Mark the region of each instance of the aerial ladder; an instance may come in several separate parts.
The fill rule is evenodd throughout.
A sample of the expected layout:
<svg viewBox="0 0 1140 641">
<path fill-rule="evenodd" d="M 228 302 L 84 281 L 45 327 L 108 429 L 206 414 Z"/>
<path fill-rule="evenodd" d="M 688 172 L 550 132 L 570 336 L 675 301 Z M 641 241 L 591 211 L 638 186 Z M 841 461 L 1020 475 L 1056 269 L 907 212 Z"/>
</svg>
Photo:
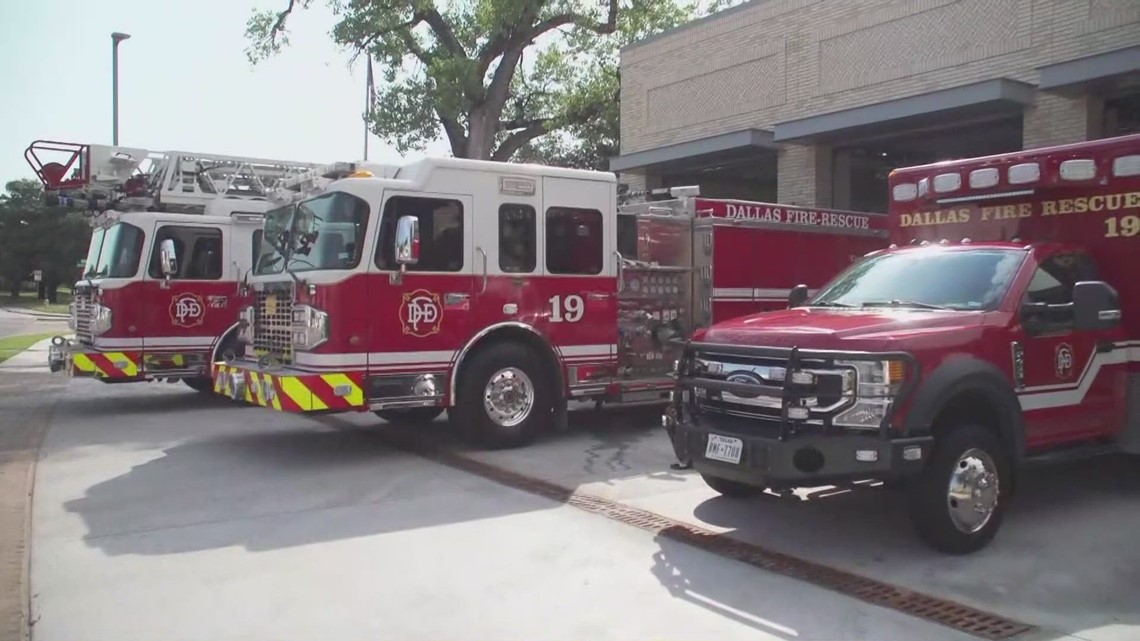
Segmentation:
<svg viewBox="0 0 1140 641">
<path fill-rule="evenodd" d="M 220 200 L 269 202 L 273 194 L 289 181 L 327 166 L 322 164 L 178 151 L 153 151 L 142 148 L 36 140 L 25 150 L 25 158 L 43 185 L 48 204 L 80 208 L 97 214 L 111 209 L 119 212 L 144 211 L 203 214 Z"/>
</svg>

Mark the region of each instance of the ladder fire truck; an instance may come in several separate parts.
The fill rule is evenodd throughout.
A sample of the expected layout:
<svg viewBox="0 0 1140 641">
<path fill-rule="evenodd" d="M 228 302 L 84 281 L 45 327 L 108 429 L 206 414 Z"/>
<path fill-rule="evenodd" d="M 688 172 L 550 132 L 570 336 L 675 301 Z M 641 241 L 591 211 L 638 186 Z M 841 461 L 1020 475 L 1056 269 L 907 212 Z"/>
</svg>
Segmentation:
<svg viewBox="0 0 1140 641">
<path fill-rule="evenodd" d="M 239 283 L 252 266 L 264 215 L 284 180 L 306 173 L 318 164 L 182 152 L 158 152 L 135 148 L 43 141 L 32 142 L 24 155 L 43 184 L 49 204 L 81 208 L 94 228 L 82 274 L 74 287 L 69 324 L 76 338 L 54 337 L 48 358 L 51 370 L 113 383 L 153 380 L 182 381 L 202 393 L 210 390 L 209 364 L 227 349 L 235 348 L 237 314 L 244 301 Z"/>
<path fill-rule="evenodd" d="M 460 159 L 424 159 L 379 176 L 360 171 L 310 193 L 291 210 L 277 210 L 267 215 L 263 250 L 250 281 L 257 300 L 241 314 L 244 355 L 213 366 L 216 392 L 277 410 L 297 412 L 373 411 L 389 421 L 429 422 L 444 412 L 472 438 L 489 447 L 519 446 L 531 440 L 542 427 L 564 419 L 569 401 L 638 402 L 664 400 L 672 387 L 671 365 L 689 331 L 716 320 L 780 305 L 797 282 L 817 287 L 857 257 L 887 244 L 884 215 L 806 209 L 773 204 L 699 198 L 693 188 L 674 189 L 661 200 L 618 206 L 615 176 L 610 173 Z"/>
<path fill-rule="evenodd" d="M 799 486 L 844 485 L 874 479 L 907 491 L 913 523 L 922 539 L 938 550 L 958 554 L 980 550 L 996 536 L 1023 466 L 1117 452 L 1140 452 L 1140 134 L 899 169 L 889 175 L 892 245 L 846 270 L 810 299 L 801 292 L 789 299 L 789 308 L 720 322 L 695 334 L 679 363 L 679 386 L 663 419 L 678 458 L 690 462 L 716 492 L 739 497 Z"/>
</svg>

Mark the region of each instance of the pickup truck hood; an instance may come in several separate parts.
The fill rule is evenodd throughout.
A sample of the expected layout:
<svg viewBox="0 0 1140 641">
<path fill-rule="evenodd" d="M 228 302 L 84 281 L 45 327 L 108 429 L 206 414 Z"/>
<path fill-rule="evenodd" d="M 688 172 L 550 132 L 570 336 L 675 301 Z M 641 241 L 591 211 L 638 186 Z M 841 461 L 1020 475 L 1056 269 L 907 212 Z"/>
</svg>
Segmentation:
<svg viewBox="0 0 1140 641">
<path fill-rule="evenodd" d="M 970 312 L 922 310 L 905 308 L 838 309 L 801 307 L 792 309 L 767 312 L 737 318 L 718 323 L 694 336 L 694 341 L 774 347 L 799 347 L 805 349 L 835 349 L 861 351 L 910 351 L 932 347 L 947 348 L 976 339 L 981 334 L 984 312 Z"/>
</svg>

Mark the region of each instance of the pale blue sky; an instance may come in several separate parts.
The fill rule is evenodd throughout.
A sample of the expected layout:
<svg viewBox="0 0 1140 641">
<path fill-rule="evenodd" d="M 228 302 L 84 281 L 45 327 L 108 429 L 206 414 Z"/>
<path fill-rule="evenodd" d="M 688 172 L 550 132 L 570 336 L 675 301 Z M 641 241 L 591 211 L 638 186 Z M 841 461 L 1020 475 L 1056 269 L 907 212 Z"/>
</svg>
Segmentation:
<svg viewBox="0 0 1140 641">
<path fill-rule="evenodd" d="M 119 144 L 153 150 L 178 150 L 314 162 L 357 160 L 363 155 L 363 65 L 348 69 L 349 55 L 336 49 L 328 35 L 335 19 L 319 0 L 312 9 L 293 15 L 289 46 L 281 54 L 252 68 L 244 57 L 244 26 L 252 8 L 283 8 L 287 0 L 4 0 L 0 5 L 0 76 L 6 85 L 0 111 L 0 182 L 34 175 L 22 157 L 25 147 L 35 139 L 102 144 L 111 144 L 111 32 L 120 30 L 133 36 L 119 47 Z M 397 153 L 372 135 L 369 158 L 375 161 L 398 162 Z M 438 142 L 428 153 L 447 154 L 446 145 Z"/>
</svg>

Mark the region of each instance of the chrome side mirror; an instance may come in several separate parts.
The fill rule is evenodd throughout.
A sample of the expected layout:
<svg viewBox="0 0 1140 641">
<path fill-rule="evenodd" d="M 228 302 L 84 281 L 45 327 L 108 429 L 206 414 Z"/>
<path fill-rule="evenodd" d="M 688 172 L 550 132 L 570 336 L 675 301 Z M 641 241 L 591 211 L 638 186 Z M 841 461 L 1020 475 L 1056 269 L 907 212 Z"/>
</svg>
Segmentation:
<svg viewBox="0 0 1140 641">
<path fill-rule="evenodd" d="M 420 249 L 420 235 L 418 218 L 414 216 L 401 216 L 398 220 L 394 243 L 394 255 L 395 261 L 399 267 L 399 271 L 392 273 L 390 277 L 390 284 L 399 284 L 408 266 L 418 264 Z"/>
<path fill-rule="evenodd" d="M 169 278 L 178 272 L 178 262 L 176 248 L 172 239 L 163 239 L 160 244 L 160 261 L 162 273 Z"/>
</svg>

